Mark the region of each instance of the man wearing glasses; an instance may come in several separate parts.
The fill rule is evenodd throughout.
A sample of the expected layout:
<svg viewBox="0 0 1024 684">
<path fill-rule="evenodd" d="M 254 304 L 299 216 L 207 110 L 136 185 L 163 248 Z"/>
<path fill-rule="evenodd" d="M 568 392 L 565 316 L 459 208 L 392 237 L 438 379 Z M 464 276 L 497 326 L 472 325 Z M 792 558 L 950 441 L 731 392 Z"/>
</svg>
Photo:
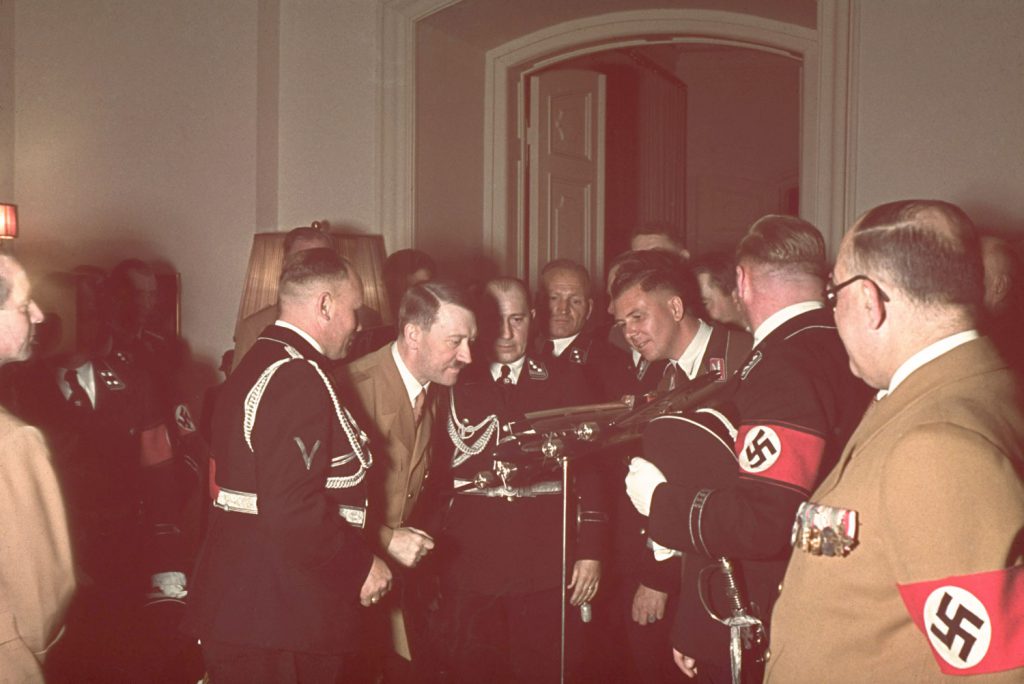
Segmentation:
<svg viewBox="0 0 1024 684">
<path fill-rule="evenodd" d="M 654 542 L 699 558 L 687 559 L 687 565 L 726 556 L 740 566 L 741 590 L 747 603 L 754 603 L 765 626 L 788 558 L 794 514 L 832 467 L 867 402 L 868 389 L 850 373 L 848 360 L 823 295 L 827 270 L 823 238 L 815 227 L 797 217 L 768 215 L 755 222 L 737 250 L 737 288 L 749 329 L 753 332 L 754 348 L 741 372 L 731 407 L 723 409 L 734 417 L 737 430 L 733 447 L 737 462 L 735 476 L 727 486 L 709 481 L 666 482 L 654 464 L 635 458 L 626 488 L 640 512 L 646 503 L 650 512 L 649 535 Z M 696 586 L 684 586 L 672 639 L 676 663 L 685 674 L 706 682 L 730 681 L 729 629 L 706 616 Z M 748 656 L 743 663 L 744 681 L 756 681 L 760 665 Z"/>
<path fill-rule="evenodd" d="M 795 548 L 773 618 L 772 657 L 767 675 L 769 681 L 936 681 L 948 675 L 980 675 L 984 681 L 1021 681 L 1024 664 L 1024 550 L 1024 487 L 1021 482 L 1024 417 L 1014 376 L 989 339 L 980 337 L 975 327 L 983 293 L 979 235 L 963 210 L 947 202 L 912 200 L 881 205 L 863 215 L 843 240 L 830 289 L 837 326 L 854 372 L 879 392 L 834 468 L 799 511 L 794 532 Z M 819 540 L 828 534 L 835 538 L 830 553 Z"/>
</svg>

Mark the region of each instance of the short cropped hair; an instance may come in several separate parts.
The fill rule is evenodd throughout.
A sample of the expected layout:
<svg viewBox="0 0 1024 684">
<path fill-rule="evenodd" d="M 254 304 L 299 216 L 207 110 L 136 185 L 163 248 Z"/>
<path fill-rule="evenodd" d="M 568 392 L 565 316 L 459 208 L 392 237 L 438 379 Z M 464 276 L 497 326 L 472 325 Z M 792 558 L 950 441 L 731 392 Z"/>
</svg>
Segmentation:
<svg viewBox="0 0 1024 684">
<path fill-rule="evenodd" d="M 662 249 L 626 252 L 615 259 L 611 267 L 615 272 L 615 277 L 611 285 L 610 293 L 613 300 L 632 287 L 638 286 L 645 292 L 656 290 L 663 290 L 682 299 L 684 306 L 700 314 L 702 311 L 699 287 L 692 270 L 684 259 L 677 254 Z"/>
<path fill-rule="evenodd" d="M 408 324 L 414 324 L 424 330 L 429 330 L 437 319 L 438 313 L 442 305 L 450 304 L 472 311 L 472 306 L 467 295 L 463 289 L 453 284 L 434 281 L 418 284 L 406 290 L 401 300 L 398 315 L 398 324 L 400 332 Z"/>
<path fill-rule="evenodd" d="M 591 279 L 588 270 L 582 265 L 569 259 L 561 258 L 552 261 L 545 265 L 540 273 L 540 278 L 542 282 L 547 274 L 556 271 L 567 271 L 579 277 L 582 283 L 585 294 L 589 297 L 591 296 Z"/>
<path fill-rule="evenodd" d="M 521 293 L 529 306 L 530 300 L 530 294 L 529 289 L 525 282 L 517 278 L 506 276 L 501 276 L 487 281 L 483 289 L 483 295 L 486 296 L 488 291 L 493 290 L 500 292 L 506 292 L 517 291 Z"/>
<path fill-rule="evenodd" d="M 770 214 L 758 219 L 751 227 L 738 246 L 736 254 L 737 263 L 748 262 L 767 267 L 775 271 L 809 275 L 824 280 L 827 276 L 829 269 L 826 257 L 824 240 L 819 230 L 809 222 L 794 216 Z"/>
<path fill-rule="evenodd" d="M 694 259 L 689 263 L 695 275 L 707 274 L 711 283 L 718 289 L 727 294 L 733 292 L 736 288 L 736 275 L 735 260 L 733 256 L 725 252 L 709 252 Z"/>
<path fill-rule="evenodd" d="M 881 205 L 866 212 L 853 226 L 851 239 L 852 259 L 857 269 L 871 275 L 883 275 L 911 299 L 920 304 L 966 306 L 973 312 L 980 306 L 985 290 L 979 233 L 968 215 L 956 205 L 941 200 L 902 200 Z"/>
<path fill-rule="evenodd" d="M 332 236 L 319 228 L 308 226 L 302 226 L 291 230 L 286 234 L 283 247 L 285 256 L 290 254 L 296 242 L 301 241 L 315 241 L 319 243 L 324 247 L 334 248 L 334 242 Z"/>
<path fill-rule="evenodd" d="M 285 259 L 279 282 L 279 293 L 281 297 L 293 297 L 301 295 L 303 290 L 309 286 L 321 282 L 337 282 L 349 278 L 352 271 L 352 265 L 333 249 L 324 247 L 296 252 Z"/>
</svg>

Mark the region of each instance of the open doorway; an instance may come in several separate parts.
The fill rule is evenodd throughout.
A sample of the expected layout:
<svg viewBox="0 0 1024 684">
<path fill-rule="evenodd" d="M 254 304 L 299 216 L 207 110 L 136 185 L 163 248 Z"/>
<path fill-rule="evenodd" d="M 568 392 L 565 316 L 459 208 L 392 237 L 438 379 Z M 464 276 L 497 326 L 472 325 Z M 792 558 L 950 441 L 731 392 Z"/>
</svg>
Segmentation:
<svg viewBox="0 0 1024 684">
<path fill-rule="evenodd" d="M 526 123 L 508 128 L 519 132 L 521 187 L 513 212 L 521 217 L 527 276 L 532 280 L 542 263 L 561 256 L 583 262 L 596 276 L 615 255 L 628 248 L 630 234 L 636 227 L 653 225 L 666 229 L 696 254 L 717 250 L 731 250 L 751 222 L 766 213 L 799 213 L 801 61 L 791 56 L 741 47 L 668 42 L 600 51 L 551 63 L 539 70 L 521 69 L 509 95 L 520 99 L 517 113 Z M 603 168 L 590 172 L 578 161 L 589 156 Z M 591 83 L 588 74 L 601 78 L 600 99 Z M 574 169 L 574 176 L 559 175 L 566 168 Z"/>
</svg>

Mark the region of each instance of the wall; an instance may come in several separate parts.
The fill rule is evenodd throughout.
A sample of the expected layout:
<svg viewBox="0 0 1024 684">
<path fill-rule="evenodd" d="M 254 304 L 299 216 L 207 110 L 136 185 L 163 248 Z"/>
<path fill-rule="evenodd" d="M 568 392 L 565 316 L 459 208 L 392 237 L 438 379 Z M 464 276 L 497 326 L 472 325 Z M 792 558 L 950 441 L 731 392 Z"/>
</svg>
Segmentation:
<svg viewBox="0 0 1024 684">
<path fill-rule="evenodd" d="M 88 262 L 107 268 L 128 255 L 164 262 L 181 273 L 183 333 L 206 371 L 195 387 L 212 378 L 222 351 L 229 347 L 253 233 L 328 219 L 333 226 L 375 230 L 377 186 L 377 4 L 363 1 L 263 0 L 136 2 L 132 0 L 0 0 L 0 20 L 13 2 L 14 87 L 5 87 L 4 68 L 0 66 L 0 156 L 13 141 L 14 201 L 18 203 L 23 235 L 15 245 L 16 253 L 38 273 Z M 4 120 L 4 103 L 16 94 L 15 122 Z M 0 21 L 0 57 L 10 25 Z"/>
<path fill-rule="evenodd" d="M 1024 25 L 1024 3 L 1014 0 L 902 0 L 898 2 L 867 0 L 859 4 L 858 88 L 855 209 L 858 214 L 884 201 L 912 197 L 936 197 L 960 203 L 979 226 L 1024 233 L 1024 44 L 1019 36 Z"/>
<path fill-rule="evenodd" d="M 14 23 L 14 0 L 0 0 L 0 202 L 9 203 L 14 201 Z"/>
<path fill-rule="evenodd" d="M 800 63 L 782 56 L 746 49 L 724 48 L 692 48 L 680 53 L 675 63 L 675 74 L 688 86 L 687 195 L 687 221 L 689 248 L 696 254 L 718 249 L 731 250 L 752 222 L 765 213 L 780 211 L 780 193 L 784 187 L 797 181 L 800 157 Z"/>
</svg>

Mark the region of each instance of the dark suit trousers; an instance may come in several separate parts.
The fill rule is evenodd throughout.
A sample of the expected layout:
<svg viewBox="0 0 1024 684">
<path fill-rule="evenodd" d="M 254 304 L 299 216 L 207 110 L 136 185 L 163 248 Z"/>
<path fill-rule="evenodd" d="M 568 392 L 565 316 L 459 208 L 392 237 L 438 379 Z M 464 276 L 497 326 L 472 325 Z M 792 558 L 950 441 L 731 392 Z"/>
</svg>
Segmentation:
<svg viewBox="0 0 1024 684">
<path fill-rule="evenodd" d="M 301 653 L 228 644 L 216 641 L 204 640 L 202 644 L 203 656 L 211 684 L 337 684 L 350 680 L 344 664 L 350 656 Z"/>
</svg>

